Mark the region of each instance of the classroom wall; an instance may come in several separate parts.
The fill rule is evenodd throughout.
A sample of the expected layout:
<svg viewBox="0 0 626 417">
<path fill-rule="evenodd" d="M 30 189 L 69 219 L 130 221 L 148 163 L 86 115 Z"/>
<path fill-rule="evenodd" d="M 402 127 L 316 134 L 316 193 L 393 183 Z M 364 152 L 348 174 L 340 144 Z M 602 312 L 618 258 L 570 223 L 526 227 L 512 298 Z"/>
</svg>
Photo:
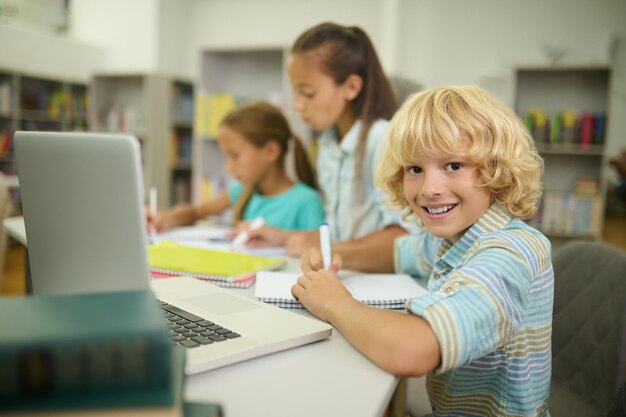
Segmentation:
<svg viewBox="0 0 626 417">
<path fill-rule="evenodd" d="M 0 68 L 23 72 L 27 74 L 57 77 L 80 81 L 87 81 L 92 73 L 104 65 L 106 52 L 105 48 L 82 41 L 66 39 L 50 34 L 35 32 L 21 28 L 0 23 Z"/>
<path fill-rule="evenodd" d="M 159 19 L 160 3 L 155 0 L 105 0 L 74 0 L 71 4 L 71 29 L 69 37 L 102 46 L 106 51 L 105 60 L 97 72 L 128 72 L 132 73 L 155 72 L 160 71 L 159 50 Z"/>
<path fill-rule="evenodd" d="M 518 65 L 544 65 L 550 63 L 549 50 L 561 50 L 564 54 L 558 63 L 573 64 L 613 63 L 614 76 L 608 144 L 609 154 L 617 154 L 626 144 L 626 25 L 626 0 L 484 0 L 478 1 L 448 0 L 320 0 L 313 2 L 306 0 L 133 0 L 72 0 L 71 5 L 71 34 L 65 38 L 36 34 L 0 25 L 0 67 L 34 69 L 55 75 L 60 74 L 82 78 L 94 72 L 158 72 L 190 79 L 199 79 L 201 51 L 207 49 L 289 46 L 303 29 L 325 20 L 360 26 L 369 33 L 389 74 L 409 78 L 427 87 L 449 84 L 481 84 L 509 104 L 513 106 L 514 92 L 513 68 Z"/>
<path fill-rule="evenodd" d="M 330 20 L 345 24 L 359 24 L 375 38 L 379 36 L 381 0 L 345 0 L 341 1 L 327 0 L 310 1 L 306 0 L 266 0 L 262 1 L 248 0 L 227 1 L 215 0 L 194 0 L 191 25 L 192 29 L 190 43 L 192 51 L 200 51 L 208 49 L 262 47 L 270 47 L 283 46 L 287 48 L 304 29 L 323 21 Z M 194 75 L 199 71 L 199 54 L 194 53 L 192 58 Z"/>
<path fill-rule="evenodd" d="M 613 156 L 626 146 L 626 0 L 485 0 L 478 1 L 456 0 L 350 0 L 343 1 L 271 0 L 260 2 L 252 0 L 223 1 L 219 0 L 198 0 L 193 3 L 190 41 L 193 76 L 197 77 L 199 51 L 206 48 L 231 48 L 257 46 L 289 45 L 302 30 L 324 20 L 360 26 L 368 32 L 388 73 L 413 80 L 427 88 L 449 84 L 478 84 L 488 89 L 510 106 L 514 105 L 515 86 L 514 71 L 515 66 L 550 65 L 550 51 L 562 51 L 562 56 L 556 63 L 574 65 L 613 64 L 614 75 L 607 151 Z"/>
<path fill-rule="evenodd" d="M 400 69 L 405 75 L 414 74 L 426 85 L 435 86 L 452 83 L 478 82 L 494 84 L 507 82 L 515 65 L 551 65 L 548 49 L 561 49 L 564 54 L 557 64 L 607 64 L 610 60 L 607 49 L 611 36 L 622 39 L 621 49 L 626 45 L 626 3 L 622 0 L 526 0 L 522 1 L 482 0 L 478 2 L 469 2 L 462 0 L 423 0 L 417 1 L 403 0 L 399 25 L 401 29 L 400 39 L 403 39 Z M 500 88 L 503 96 L 513 92 Z"/>
<path fill-rule="evenodd" d="M 196 79 L 193 64 L 191 58 L 195 55 L 194 50 L 189 44 L 191 37 L 191 22 L 194 10 L 192 8 L 193 1 L 167 0 L 159 0 L 158 17 L 158 26 L 156 43 L 158 55 L 157 59 L 158 63 L 157 67 L 161 73 L 189 80 Z"/>
<path fill-rule="evenodd" d="M 549 51 L 561 51 L 563 55 L 556 63 L 574 65 L 613 64 L 613 85 L 610 105 L 611 117 L 608 128 L 607 151 L 609 155 L 617 155 L 621 149 L 626 149 L 626 0 L 526 0 L 522 1 L 504 0 L 467 1 L 463 0 L 402 0 L 398 21 L 400 45 L 398 70 L 399 74 L 414 79 L 426 87 L 433 87 L 448 84 L 478 84 L 487 88 L 510 106 L 514 106 L 515 82 L 513 75 L 515 66 L 550 65 Z M 610 170 L 610 180 L 615 181 L 616 175 Z"/>
</svg>

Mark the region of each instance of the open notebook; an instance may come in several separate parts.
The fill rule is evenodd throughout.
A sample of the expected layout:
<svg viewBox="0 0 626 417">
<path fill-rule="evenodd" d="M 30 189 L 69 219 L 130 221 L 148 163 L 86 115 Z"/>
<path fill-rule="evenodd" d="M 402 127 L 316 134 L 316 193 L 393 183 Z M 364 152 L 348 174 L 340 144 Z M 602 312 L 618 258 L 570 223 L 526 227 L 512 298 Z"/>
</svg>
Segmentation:
<svg viewBox="0 0 626 417">
<path fill-rule="evenodd" d="M 342 271 L 339 275 L 342 282 L 355 299 L 372 306 L 390 309 L 404 309 L 406 301 L 426 294 L 429 292 L 409 275 L 401 274 L 358 274 Z M 291 295 L 291 288 L 301 274 L 262 271 L 257 274 L 255 293 L 256 299 L 286 308 L 303 308 L 302 304 Z"/>
</svg>

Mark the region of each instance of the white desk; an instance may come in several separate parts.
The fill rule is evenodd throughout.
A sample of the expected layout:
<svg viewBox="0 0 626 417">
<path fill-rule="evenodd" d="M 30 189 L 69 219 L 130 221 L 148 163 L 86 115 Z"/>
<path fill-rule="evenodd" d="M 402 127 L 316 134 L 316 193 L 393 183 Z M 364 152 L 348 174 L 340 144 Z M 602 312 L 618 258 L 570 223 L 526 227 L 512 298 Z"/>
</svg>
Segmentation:
<svg viewBox="0 0 626 417">
<path fill-rule="evenodd" d="M 333 328 L 333 334 L 329 339 L 191 376 L 186 378 L 185 399 L 192 401 L 211 402 L 222 404 L 226 417 L 257 417 L 262 416 L 283 417 L 321 417 L 342 416 L 379 417 L 383 415 L 394 393 L 398 379 L 375 365 L 353 348 L 337 330 Z M 22 217 L 4 219 L 3 226 L 8 234 L 26 246 L 26 235 Z M 287 270 L 299 270 L 299 259 L 289 259 Z M 233 289 L 254 298 L 254 286 L 245 290 Z M 293 310 L 299 314 L 310 314 L 304 310 Z"/>
<path fill-rule="evenodd" d="M 383 415 L 394 393 L 398 379 L 375 365 L 351 346 L 337 330 L 333 328 L 333 334 L 329 339 L 196 375 L 187 378 L 186 399 L 221 403 L 226 416 L 270 416 L 277 417 L 362 416 L 379 417 Z M 299 259 L 288 260 L 287 271 L 299 271 Z M 254 286 L 244 290 L 233 289 L 254 298 Z M 311 315 L 305 310 L 292 310 L 298 314 Z"/>
</svg>

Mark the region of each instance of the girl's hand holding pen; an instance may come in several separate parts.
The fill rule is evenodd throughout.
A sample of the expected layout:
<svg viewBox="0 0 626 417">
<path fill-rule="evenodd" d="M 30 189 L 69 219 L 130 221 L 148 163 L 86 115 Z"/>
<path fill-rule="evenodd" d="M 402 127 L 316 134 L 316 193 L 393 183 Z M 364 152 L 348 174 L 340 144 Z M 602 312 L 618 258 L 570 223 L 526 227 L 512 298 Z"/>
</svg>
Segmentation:
<svg viewBox="0 0 626 417">
<path fill-rule="evenodd" d="M 145 208 L 145 215 L 147 228 L 148 232 L 157 228 L 158 220 L 158 213 L 153 213 L 151 207 L 147 206 Z"/>
<path fill-rule="evenodd" d="M 270 226 L 264 226 L 258 229 L 250 231 L 247 246 L 259 248 L 270 247 L 284 247 L 290 232 Z"/>
<path fill-rule="evenodd" d="M 148 207 L 146 207 L 145 211 L 147 227 L 149 232 L 154 231 L 160 233 L 168 230 L 176 226 L 176 223 L 174 217 L 171 213 L 165 212 L 154 212 Z"/>
</svg>

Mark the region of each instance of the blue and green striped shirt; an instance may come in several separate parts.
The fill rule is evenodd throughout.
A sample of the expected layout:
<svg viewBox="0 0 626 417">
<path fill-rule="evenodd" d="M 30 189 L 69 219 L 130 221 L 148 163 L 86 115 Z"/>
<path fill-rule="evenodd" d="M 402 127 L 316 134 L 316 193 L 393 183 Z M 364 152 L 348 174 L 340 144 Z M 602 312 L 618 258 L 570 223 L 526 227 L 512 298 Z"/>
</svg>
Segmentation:
<svg viewBox="0 0 626 417">
<path fill-rule="evenodd" d="M 426 280 L 430 294 L 411 300 L 407 305 L 409 312 L 422 317 L 429 322 L 438 339 L 441 350 L 441 364 L 426 379 L 434 416 L 454 415 L 475 416 L 543 416 L 549 414 L 547 409 L 551 375 L 551 332 L 554 278 L 551 261 L 550 243 L 542 234 L 518 219 L 512 219 L 509 213 L 494 203 L 473 226 L 454 245 L 450 240 L 437 238 L 426 232 L 397 239 L 395 245 L 395 270 Z"/>
</svg>

